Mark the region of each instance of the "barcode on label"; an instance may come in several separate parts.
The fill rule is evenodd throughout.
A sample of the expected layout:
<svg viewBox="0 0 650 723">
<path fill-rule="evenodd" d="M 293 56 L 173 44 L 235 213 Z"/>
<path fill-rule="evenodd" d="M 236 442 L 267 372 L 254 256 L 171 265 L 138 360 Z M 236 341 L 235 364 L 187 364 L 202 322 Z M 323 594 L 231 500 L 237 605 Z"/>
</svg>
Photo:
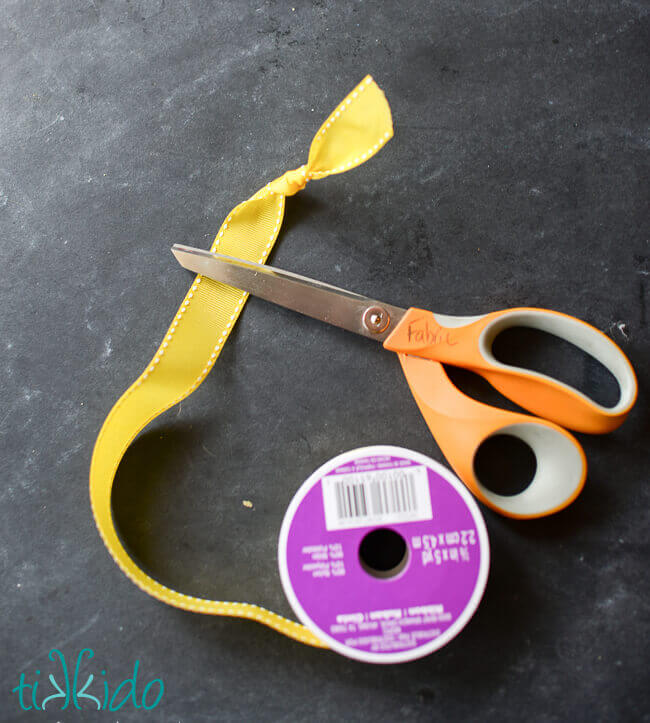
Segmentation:
<svg viewBox="0 0 650 723">
<path fill-rule="evenodd" d="M 392 523 L 431 519 L 432 515 L 427 470 L 425 466 L 412 466 L 407 468 L 396 468 L 327 476 L 322 481 L 326 529 L 331 530 L 347 529 L 380 523 Z"/>
</svg>

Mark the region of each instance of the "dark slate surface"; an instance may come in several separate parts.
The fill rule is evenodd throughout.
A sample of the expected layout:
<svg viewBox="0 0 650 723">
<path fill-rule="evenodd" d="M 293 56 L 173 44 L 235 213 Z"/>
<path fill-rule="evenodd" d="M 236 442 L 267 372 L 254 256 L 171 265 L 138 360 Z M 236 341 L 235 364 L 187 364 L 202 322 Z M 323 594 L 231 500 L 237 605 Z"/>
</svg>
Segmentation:
<svg viewBox="0 0 650 723">
<path fill-rule="evenodd" d="M 120 682 L 139 658 L 144 679 L 163 677 L 166 697 L 154 712 L 85 713 L 83 720 L 182 720 L 626 721 L 648 719 L 648 372 L 647 109 L 648 19 L 643 2 L 493 0 L 489 3 L 261 2 L 57 1 L 4 3 L 0 17 L 0 188 L 2 375 L 1 431 L 2 721 L 81 720 L 74 712 L 22 713 L 10 691 L 20 676 L 53 670 L 46 653 L 57 646 L 70 658 L 88 646 L 111 681 Z M 255 623 L 185 614 L 147 597 L 119 572 L 98 537 L 88 505 L 87 476 L 93 441 L 111 405 L 149 359 L 191 278 L 174 264 L 168 250 L 176 240 L 206 247 L 227 212 L 267 181 L 304 162 L 311 137 L 330 110 L 369 71 L 390 98 L 397 135 L 378 157 L 351 173 L 315 183 L 290 201 L 274 263 L 401 305 L 415 304 L 450 313 L 475 313 L 512 305 L 544 305 L 586 318 L 622 345 L 640 374 L 640 400 L 624 427 L 606 438 L 582 438 L 591 466 L 586 490 L 571 508 L 550 519 L 519 524 L 485 511 L 494 559 L 483 604 L 460 638 L 427 659 L 401 666 L 372 667 L 296 644 Z M 252 299 L 211 377 L 194 396 L 159 419 L 131 448 L 120 470 L 114 497 L 115 513 L 127 542 L 159 579 L 186 592 L 259 603 L 290 615 L 276 572 L 276 540 L 283 513 L 295 489 L 315 467 L 342 450 L 373 443 L 397 443 L 443 459 L 422 421 L 393 356 L 366 341 Z"/>
</svg>

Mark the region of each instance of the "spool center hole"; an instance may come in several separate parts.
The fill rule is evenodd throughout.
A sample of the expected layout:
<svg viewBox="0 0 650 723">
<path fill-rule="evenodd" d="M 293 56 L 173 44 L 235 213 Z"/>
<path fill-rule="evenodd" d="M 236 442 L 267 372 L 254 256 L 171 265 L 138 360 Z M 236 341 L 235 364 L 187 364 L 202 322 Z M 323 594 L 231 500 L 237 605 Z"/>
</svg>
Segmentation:
<svg viewBox="0 0 650 723">
<path fill-rule="evenodd" d="M 408 548 L 404 537 L 396 531 L 386 528 L 379 528 L 369 532 L 363 537 L 359 549 L 359 559 L 364 570 L 373 577 L 382 578 L 390 578 L 399 574 L 405 567 L 408 560 Z"/>
</svg>

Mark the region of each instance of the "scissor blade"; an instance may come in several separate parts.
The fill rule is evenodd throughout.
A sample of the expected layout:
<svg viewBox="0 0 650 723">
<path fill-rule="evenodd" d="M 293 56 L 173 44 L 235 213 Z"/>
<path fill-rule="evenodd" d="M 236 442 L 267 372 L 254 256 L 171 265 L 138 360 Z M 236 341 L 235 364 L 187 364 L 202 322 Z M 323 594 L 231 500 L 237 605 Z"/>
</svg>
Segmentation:
<svg viewBox="0 0 650 723">
<path fill-rule="evenodd" d="M 385 304 L 328 284 L 269 266 L 234 258 L 187 246 L 176 244 L 172 247 L 172 252 L 181 266 L 194 272 L 245 291 L 263 299 L 311 317 L 379 341 L 384 341 L 405 313 L 404 309 Z M 375 306 L 387 311 L 389 318 L 387 327 L 379 332 L 370 331 L 364 324 L 364 313 Z"/>
</svg>

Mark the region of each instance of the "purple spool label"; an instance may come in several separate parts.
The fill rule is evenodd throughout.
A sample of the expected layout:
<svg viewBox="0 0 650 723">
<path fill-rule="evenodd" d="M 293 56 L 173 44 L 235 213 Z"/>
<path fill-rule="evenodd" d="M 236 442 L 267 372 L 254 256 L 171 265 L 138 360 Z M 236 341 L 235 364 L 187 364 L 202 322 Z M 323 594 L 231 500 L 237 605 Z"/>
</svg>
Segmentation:
<svg viewBox="0 0 650 723">
<path fill-rule="evenodd" d="M 368 662 L 399 662 L 421 657 L 444 645 L 462 629 L 476 609 L 486 584 L 489 561 L 489 547 L 483 519 L 471 495 L 450 471 L 427 457 L 403 448 L 381 446 L 361 449 L 341 455 L 317 470 L 298 491 L 287 511 L 280 536 L 279 553 L 280 572 L 284 589 L 298 617 L 321 639 L 343 655 Z M 378 529 L 387 529 L 399 534 L 407 545 L 402 561 L 389 572 L 379 572 L 361 559 L 360 548 L 368 533 Z"/>
</svg>

